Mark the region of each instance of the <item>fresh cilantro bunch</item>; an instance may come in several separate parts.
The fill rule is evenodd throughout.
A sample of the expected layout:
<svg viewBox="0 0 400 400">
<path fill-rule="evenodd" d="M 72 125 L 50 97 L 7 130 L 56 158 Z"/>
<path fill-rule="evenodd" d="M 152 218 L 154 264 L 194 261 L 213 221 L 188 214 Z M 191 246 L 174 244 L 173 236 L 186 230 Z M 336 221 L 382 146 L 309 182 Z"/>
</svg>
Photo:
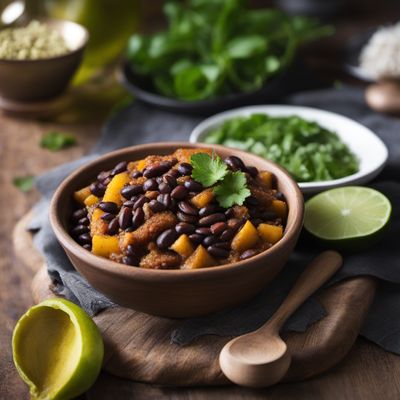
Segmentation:
<svg viewBox="0 0 400 400">
<path fill-rule="evenodd" d="M 218 202 L 221 207 L 228 208 L 234 205 L 242 205 L 245 200 L 251 193 L 247 186 L 247 182 L 245 174 L 239 171 L 231 172 L 223 161 L 218 155 L 214 154 L 211 156 L 206 153 L 197 153 L 193 155 L 192 154 L 190 162 L 193 167 L 192 174 L 192 178 L 206 187 L 214 186 L 213 191 Z"/>
<path fill-rule="evenodd" d="M 289 16 L 279 10 L 271 9 L 249 9 L 244 0 L 187 0 L 185 1 L 170 1 L 165 4 L 164 10 L 168 23 L 168 28 L 151 36 L 133 35 L 128 43 L 127 56 L 134 71 L 138 74 L 150 77 L 156 90 L 166 96 L 191 101 L 211 98 L 231 93 L 252 91 L 261 88 L 267 80 L 288 66 L 292 60 L 294 54 L 299 45 L 332 32 L 331 27 L 321 26 L 312 19 L 298 16 Z"/>
<path fill-rule="evenodd" d="M 75 145 L 77 141 L 74 135 L 69 134 L 56 131 L 51 131 L 42 136 L 40 143 L 40 146 L 47 149 L 52 151 L 56 151 Z"/>
</svg>

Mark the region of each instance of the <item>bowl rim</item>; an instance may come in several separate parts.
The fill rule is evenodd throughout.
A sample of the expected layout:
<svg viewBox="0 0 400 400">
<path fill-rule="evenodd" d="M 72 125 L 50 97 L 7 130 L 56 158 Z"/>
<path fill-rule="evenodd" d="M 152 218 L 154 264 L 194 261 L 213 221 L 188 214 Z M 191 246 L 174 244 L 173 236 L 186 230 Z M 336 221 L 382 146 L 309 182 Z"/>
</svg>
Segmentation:
<svg viewBox="0 0 400 400">
<path fill-rule="evenodd" d="M 72 25 L 81 30 L 83 34 L 82 42 L 76 49 L 70 50 L 66 53 L 61 55 L 51 57 L 34 59 L 25 59 L 21 60 L 17 59 L 8 59 L 0 58 L 0 64 L 37 64 L 45 62 L 49 62 L 61 60 L 68 58 L 84 50 L 87 45 L 89 38 L 89 31 L 82 25 L 73 21 L 61 19 L 49 18 L 38 18 L 34 20 L 51 25 Z"/>
<path fill-rule="evenodd" d="M 216 145 L 207 145 L 185 142 L 157 142 L 127 147 L 107 153 L 93 160 L 77 169 L 66 178 L 58 187 L 51 200 L 49 212 L 50 223 L 58 241 L 66 251 L 81 259 L 86 257 L 86 263 L 107 274 L 128 277 L 135 275 L 136 279 L 146 281 L 150 279 L 154 281 L 161 280 L 181 281 L 190 280 L 194 277 L 207 279 L 211 273 L 216 277 L 224 275 L 225 273 L 238 272 L 243 269 L 248 268 L 248 264 L 279 252 L 289 242 L 297 237 L 302 228 L 304 215 L 304 202 L 302 194 L 297 184 L 290 176 L 285 169 L 270 161 L 249 153 L 234 149 L 234 155 L 250 155 L 266 165 L 266 170 L 270 164 L 278 171 L 285 180 L 290 185 L 293 192 L 293 202 L 289 207 L 297 211 L 291 220 L 286 224 L 284 236 L 281 240 L 268 249 L 248 259 L 233 263 L 215 266 L 209 268 L 189 270 L 161 270 L 147 269 L 129 266 L 95 255 L 82 247 L 73 239 L 64 227 L 58 214 L 58 206 L 65 190 L 80 175 L 95 168 L 99 168 L 101 164 L 115 157 L 137 151 L 148 151 L 149 156 L 154 146 L 159 149 L 182 148 L 211 148 L 226 151 L 227 147 Z"/>
<path fill-rule="evenodd" d="M 232 118 L 253 113 L 268 113 L 268 109 L 271 110 L 284 109 L 291 110 L 288 114 L 296 115 L 296 110 L 299 112 L 310 112 L 329 117 L 334 118 L 339 121 L 357 126 L 372 138 L 380 148 L 382 155 L 380 163 L 374 168 L 361 169 L 353 174 L 340 178 L 323 181 L 301 182 L 297 182 L 303 193 L 314 193 L 314 192 L 357 183 L 371 179 L 381 171 L 387 163 L 389 154 L 387 147 L 383 140 L 370 129 L 357 121 L 353 119 L 338 113 L 314 107 L 301 106 L 288 104 L 266 104 L 262 105 L 254 105 L 236 108 L 218 113 L 203 120 L 192 129 L 189 140 L 192 143 L 204 143 L 199 140 L 210 129 L 219 125 Z M 360 159 L 364 153 L 353 151 L 355 155 Z M 306 117 L 302 116 L 302 118 L 313 120 L 313 117 Z M 335 131 L 335 128 L 328 129 Z"/>
</svg>

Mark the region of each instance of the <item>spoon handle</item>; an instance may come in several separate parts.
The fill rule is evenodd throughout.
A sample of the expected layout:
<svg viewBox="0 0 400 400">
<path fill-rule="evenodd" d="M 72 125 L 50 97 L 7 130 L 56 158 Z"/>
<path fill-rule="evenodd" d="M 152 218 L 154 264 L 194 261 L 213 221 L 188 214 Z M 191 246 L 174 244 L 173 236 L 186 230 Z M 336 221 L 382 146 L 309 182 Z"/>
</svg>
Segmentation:
<svg viewBox="0 0 400 400">
<path fill-rule="evenodd" d="M 300 305 L 327 281 L 332 276 L 338 271 L 342 264 L 342 258 L 340 254 L 334 251 L 325 251 L 312 260 L 305 270 L 300 276 L 292 288 L 284 301 L 268 322 L 261 327 L 260 330 L 274 330 L 279 331 L 285 322 Z"/>
</svg>

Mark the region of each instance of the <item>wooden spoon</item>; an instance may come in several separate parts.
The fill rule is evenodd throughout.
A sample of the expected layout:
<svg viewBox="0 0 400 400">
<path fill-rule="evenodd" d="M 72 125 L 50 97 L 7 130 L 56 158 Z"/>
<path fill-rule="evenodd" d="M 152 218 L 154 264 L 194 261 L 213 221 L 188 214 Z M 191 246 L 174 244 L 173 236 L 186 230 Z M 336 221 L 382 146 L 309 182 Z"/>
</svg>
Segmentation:
<svg viewBox="0 0 400 400">
<path fill-rule="evenodd" d="M 254 387 L 264 387 L 272 385 L 280 381 L 286 373 L 290 365 L 291 356 L 284 341 L 279 337 L 279 332 L 285 322 L 302 303 L 328 280 L 342 266 L 342 258 L 339 253 L 332 251 L 326 251 L 315 258 L 301 275 L 282 304 L 274 314 L 262 327 L 255 331 L 238 337 L 227 343 L 221 351 L 219 359 L 220 366 L 224 374 L 233 382 L 243 386 Z"/>
</svg>

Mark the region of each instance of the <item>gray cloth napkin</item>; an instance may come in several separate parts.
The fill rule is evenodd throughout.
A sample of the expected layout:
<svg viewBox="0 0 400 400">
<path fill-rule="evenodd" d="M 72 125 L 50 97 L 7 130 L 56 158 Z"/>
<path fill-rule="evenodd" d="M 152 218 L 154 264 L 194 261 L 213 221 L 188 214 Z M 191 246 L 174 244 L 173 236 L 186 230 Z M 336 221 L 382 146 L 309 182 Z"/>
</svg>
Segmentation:
<svg viewBox="0 0 400 400">
<path fill-rule="evenodd" d="M 331 284 L 347 277 L 358 275 L 369 275 L 379 278 L 378 292 L 361 332 L 362 335 L 390 351 L 400 355 L 400 255 L 397 242 L 400 235 L 400 120 L 374 113 L 365 106 L 362 89 L 348 87 L 337 89 L 317 90 L 294 95 L 286 99 L 284 103 L 322 108 L 346 115 L 369 127 L 380 136 L 389 148 L 389 163 L 374 186 L 389 197 L 393 206 L 393 218 L 386 239 L 367 251 L 346 257 L 342 270 L 331 280 Z M 35 244 L 46 258 L 49 274 L 56 286 L 56 290 L 81 306 L 91 315 L 113 305 L 111 301 L 95 290 L 75 271 L 57 242 L 48 221 L 48 204 L 54 190 L 71 171 L 100 154 L 122 147 L 139 143 L 178 140 L 187 140 L 192 128 L 199 122 L 198 118 L 183 116 L 161 111 L 139 104 L 133 104 L 112 118 L 104 129 L 101 139 L 88 156 L 57 168 L 37 178 L 37 185 L 43 196 L 42 200 L 36 205 L 30 228 L 36 231 Z M 297 277 L 307 263 L 318 252 L 302 244 L 297 248 L 286 267 L 276 280 L 251 301 L 237 308 L 204 317 L 184 320 L 177 330 L 171 333 L 171 341 L 183 345 L 189 343 L 201 335 L 212 334 L 228 336 L 242 334 L 256 329 L 271 315 L 283 299 Z M 303 331 L 312 323 L 324 317 L 325 311 L 315 299 L 311 298 L 295 313 L 285 326 L 286 330 Z"/>
</svg>

